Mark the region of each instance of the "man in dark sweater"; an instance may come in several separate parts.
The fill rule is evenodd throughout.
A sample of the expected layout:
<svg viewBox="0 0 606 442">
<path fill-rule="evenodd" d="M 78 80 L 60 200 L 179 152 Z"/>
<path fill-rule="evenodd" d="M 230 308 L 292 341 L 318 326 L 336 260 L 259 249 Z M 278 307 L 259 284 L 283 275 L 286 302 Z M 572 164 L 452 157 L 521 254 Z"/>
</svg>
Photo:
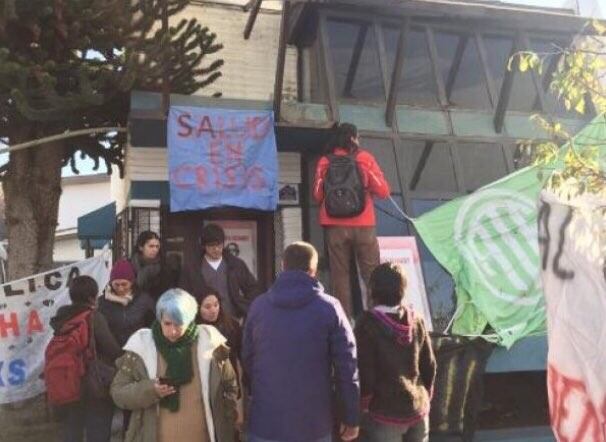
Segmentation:
<svg viewBox="0 0 606 442">
<path fill-rule="evenodd" d="M 359 385 L 354 336 L 346 315 L 338 300 L 326 294 L 315 276 L 318 262 L 318 254 L 311 244 L 299 242 L 286 247 L 283 258 L 283 270 L 270 290 L 256 299 L 252 305 L 245 326 L 242 354 L 242 365 L 251 388 L 251 397 L 248 436 L 248 442 L 331 442 L 333 421 L 333 386 L 336 390 L 340 401 L 341 440 L 347 441 L 355 439 L 358 434 L 359 408 Z"/>
<path fill-rule="evenodd" d="M 221 298 L 222 307 L 227 314 L 239 319 L 245 316 L 252 301 L 260 292 L 259 284 L 242 259 L 235 256 L 225 250 L 225 233 L 219 225 L 211 223 L 202 228 L 201 242 L 203 254 L 202 258 L 185 264 L 182 269 L 180 281 L 178 286 L 195 296 L 199 300 L 209 287 L 218 291 Z"/>
</svg>

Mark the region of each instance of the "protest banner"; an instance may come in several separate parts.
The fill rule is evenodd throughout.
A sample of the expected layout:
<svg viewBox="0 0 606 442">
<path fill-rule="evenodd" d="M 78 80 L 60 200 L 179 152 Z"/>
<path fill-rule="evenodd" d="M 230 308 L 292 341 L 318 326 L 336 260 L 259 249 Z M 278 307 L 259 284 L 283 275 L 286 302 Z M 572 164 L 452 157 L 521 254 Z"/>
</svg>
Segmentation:
<svg viewBox="0 0 606 442">
<path fill-rule="evenodd" d="M 483 337 L 507 348 L 526 336 L 546 334 L 546 312 L 541 279 L 537 219 L 538 215 L 537 202 L 547 176 L 553 171 L 564 167 L 561 160 L 544 167 L 534 166 L 521 169 L 468 195 L 450 201 L 414 220 L 413 224 L 425 244 L 439 263 L 452 275 L 456 288 L 457 306 L 452 329 L 452 334 Z M 606 139 L 606 125 L 601 114 L 574 137 L 574 143 L 578 146 L 593 146 L 597 141 Z M 606 157 L 606 148 L 600 146 L 600 155 L 602 163 Z M 488 325 L 497 336 L 484 334 Z"/>
<path fill-rule="evenodd" d="M 172 106 L 169 113 L 167 139 L 171 212 L 204 209 L 213 207 L 230 206 L 271 211 L 276 209 L 278 200 L 278 163 L 272 111 L 247 111 L 177 106 Z"/>
<path fill-rule="evenodd" d="M 401 237 L 378 237 L 380 252 L 380 258 L 381 262 L 391 261 L 399 263 L 405 268 L 408 285 L 406 293 L 407 297 L 407 302 L 411 304 L 416 313 L 422 316 L 429 332 L 433 330 L 431 314 L 426 292 L 422 271 L 420 258 L 415 237 L 409 236 Z"/>
<path fill-rule="evenodd" d="M 590 194 L 571 199 L 544 190 L 541 194 L 538 219 L 542 277 L 547 310 L 548 340 L 548 391 L 552 429 L 557 440 L 563 442 L 606 442 L 606 377 L 603 370 L 606 365 L 606 353 L 603 349 L 606 336 L 606 261 L 606 198 Z"/>
<path fill-rule="evenodd" d="M 105 249 L 99 256 L 39 274 L 0 285 L 0 404 L 10 403 L 27 399 L 38 395 L 45 391 L 44 381 L 41 376 L 44 368 L 44 353 L 47 345 L 53 335 L 53 331 L 49 324 L 59 307 L 69 303 L 68 285 L 78 275 L 88 275 L 94 278 L 101 289 L 108 283 L 111 263 L 109 250 Z"/>
</svg>

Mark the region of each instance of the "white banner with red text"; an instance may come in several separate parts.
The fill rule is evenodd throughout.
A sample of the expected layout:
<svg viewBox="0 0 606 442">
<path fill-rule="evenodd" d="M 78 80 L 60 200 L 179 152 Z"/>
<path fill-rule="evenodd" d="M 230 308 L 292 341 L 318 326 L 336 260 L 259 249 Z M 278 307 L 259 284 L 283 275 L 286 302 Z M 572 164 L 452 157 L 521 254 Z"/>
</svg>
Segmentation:
<svg viewBox="0 0 606 442">
<path fill-rule="evenodd" d="M 0 286 L 0 405 L 23 400 L 39 395 L 45 391 L 44 381 L 42 377 L 45 349 L 53 334 L 49 323 L 59 307 L 70 303 L 68 285 L 78 275 L 89 275 L 95 279 L 101 290 L 108 284 L 111 264 L 111 252 L 105 248 L 100 255 L 92 258 L 46 272 L 6 283 Z"/>
</svg>

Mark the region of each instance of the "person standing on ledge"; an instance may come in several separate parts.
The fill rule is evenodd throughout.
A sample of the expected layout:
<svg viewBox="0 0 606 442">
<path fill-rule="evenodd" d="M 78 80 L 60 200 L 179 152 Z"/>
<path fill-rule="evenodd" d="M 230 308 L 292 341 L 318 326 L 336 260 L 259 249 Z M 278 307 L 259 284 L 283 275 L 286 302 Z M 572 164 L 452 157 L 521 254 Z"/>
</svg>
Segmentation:
<svg viewBox="0 0 606 442">
<path fill-rule="evenodd" d="M 350 280 L 351 274 L 350 264 L 353 256 L 356 260 L 364 283 L 368 287 L 371 273 L 380 262 L 378 241 L 376 235 L 376 224 L 373 197 L 384 199 L 390 195 L 390 189 L 381 169 L 372 154 L 360 147 L 357 127 L 347 122 L 339 125 L 328 155 L 321 157 L 317 164 L 313 186 L 313 197 L 320 205 L 319 222 L 324 228 L 329 258 L 331 293 L 338 298 L 349 317 L 353 317 Z"/>
</svg>

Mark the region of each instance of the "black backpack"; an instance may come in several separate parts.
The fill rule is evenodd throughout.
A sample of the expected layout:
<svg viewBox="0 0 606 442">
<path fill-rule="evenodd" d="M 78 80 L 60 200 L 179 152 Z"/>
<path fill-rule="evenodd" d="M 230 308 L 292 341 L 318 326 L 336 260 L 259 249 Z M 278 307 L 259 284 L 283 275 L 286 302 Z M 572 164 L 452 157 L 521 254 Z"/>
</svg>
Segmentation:
<svg viewBox="0 0 606 442">
<path fill-rule="evenodd" d="M 329 163 L 324 182 L 324 202 L 327 214 L 332 217 L 339 218 L 348 218 L 356 216 L 363 212 L 365 207 L 366 197 L 361 174 L 356 159 L 357 153 L 352 153 L 345 155 L 337 155 L 331 154 L 327 156 Z"/>
</svg>

